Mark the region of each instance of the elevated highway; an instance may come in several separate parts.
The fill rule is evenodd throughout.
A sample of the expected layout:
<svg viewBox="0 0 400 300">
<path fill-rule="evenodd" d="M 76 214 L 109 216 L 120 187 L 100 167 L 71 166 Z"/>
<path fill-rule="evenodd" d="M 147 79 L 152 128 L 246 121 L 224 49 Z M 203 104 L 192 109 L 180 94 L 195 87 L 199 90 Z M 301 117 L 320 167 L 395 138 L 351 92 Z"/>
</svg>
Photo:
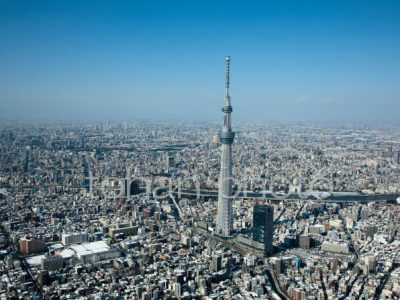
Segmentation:
<svg viewBox="0 0 400 300">
<path fill-rule="evenodd" d="M 358 202 L 363 203 L 383 201 L 394 201 L 400 196 L 396 194 L 365 194 L 354 192 L 339 192 L 325 193 L 302 194 L 296 193 L 282 194 L 265 191 L 266 192 L 244 191 L 234 191 L 234 198 L 255 199 L 265 199 L 273 201 L 287 200 L 292 201 L 305 201 L 328 202 Z M 176 189 L 171 192 L 175 195 L 183 197 L 210 198 L 218 198 L 218 191 L 202 189 L 198 190 L 194 189 Z M 159 188 L 158 191 L 167 193 L 168 189 Z"/>
</svg>

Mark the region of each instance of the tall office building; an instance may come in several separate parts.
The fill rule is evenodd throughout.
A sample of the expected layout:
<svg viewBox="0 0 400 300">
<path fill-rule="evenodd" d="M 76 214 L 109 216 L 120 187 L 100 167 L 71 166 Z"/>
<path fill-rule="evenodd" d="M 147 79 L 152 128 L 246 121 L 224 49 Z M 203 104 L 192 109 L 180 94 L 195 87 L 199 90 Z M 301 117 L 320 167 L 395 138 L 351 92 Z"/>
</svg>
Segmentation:
<svg viewBox="0 0 400 300">
<path fill-rule="evenodd" d="M 273 243 L 272 245 L 273 237 L 273 207 L 266 205 L 255 205 L 253 212 L 253 240 L 260 243 L 264 244 L 264 253 L 269 255 L 273 253 Z"/>
<path fill-rule="evenodd" d="M 374 255 L 368 255 L 365 259 L 365 263 L 367 268 L 367 272 L 370 273 L 374 273 L 376 269 L 376 259 Z"/>
<path fill-rule="evenodd" d="M 235 135 L 235 134 L 231 129 L 231 115 L 232 109 L 229 92 L 230 58 L 229 55 L 226 59 L 226 93 L 224 103 L 222 110 L 224 114 L 224 121 L 222 130 L 219 135 L 221 146 L 221 167 L 219 181 L 218 198 L 217 217 L 216 228 L 218 233 L 225 236 L 229 236 L 233 229 L 232 202 L 232 158 L 232 145 Z"/>
<path fill-rule="evenodd" d="M 214 254 L 212 257 L 212 271 L 217 272 L 221 270 L 222 268 L 222 255 L 220 254 Z"/>
<path fill-rule="evenodd" d="M 172 153 L 168 152 L 166 155 L 166 165 L 167 173 L 170 173 L 172 168 L 175 168 L 175 157 L 174 153 Z"/>
</svg>

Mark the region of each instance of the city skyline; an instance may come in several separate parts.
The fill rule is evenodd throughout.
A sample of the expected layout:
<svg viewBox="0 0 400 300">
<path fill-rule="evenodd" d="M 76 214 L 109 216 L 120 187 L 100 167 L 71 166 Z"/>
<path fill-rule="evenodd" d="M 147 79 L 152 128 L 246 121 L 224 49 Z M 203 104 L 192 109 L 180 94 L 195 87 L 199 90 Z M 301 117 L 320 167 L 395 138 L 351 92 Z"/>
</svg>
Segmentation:
<svg viewBox="0 0 400 300">
<path fill-rule="evenodd" d="M 235 115 L 236 121 L 279 122 L 363 122 L 398 123 L 397 112 L 400 108 L 398 78 L 400 74 L 400 25 L 398 19 L 400 4 L 395 1 L 376 2 L 370 1 L 336 1 L 332 4 L 313 1 L 302 3 L 255 2 L 245 6 L 238 2 L 150 2 L 120 2 L 109 5 L 104 2 L 52 2 L 4 1 L 0 4 L 1 62 L 0 79 L 0 119 L 7 120 L 142 120 L 219 121 L 219 114 L 215 109 L 223 95 L 219 87 L 223 82 L 219 75 L 224 67 L 220 60 L 228 53 L 236 58 L 235 73 L 231 80 L 238 83 L 233 88 L 237 109 L 242 113 Z"/>
<path fill-rule="evenodd" d="M 234 1 L 72 1 L 5 1 L 0 2 L 0 164 L 0 299 L 59 299 L 104 300 L 109 299 L 174 300 L 295 300 L 400 299 L 400 123 L 398 119 L 400 88 L 397 82 L 400 74 L 400 2 L 348 1 L 270 1 L 245 3 Z"/>
</svg>

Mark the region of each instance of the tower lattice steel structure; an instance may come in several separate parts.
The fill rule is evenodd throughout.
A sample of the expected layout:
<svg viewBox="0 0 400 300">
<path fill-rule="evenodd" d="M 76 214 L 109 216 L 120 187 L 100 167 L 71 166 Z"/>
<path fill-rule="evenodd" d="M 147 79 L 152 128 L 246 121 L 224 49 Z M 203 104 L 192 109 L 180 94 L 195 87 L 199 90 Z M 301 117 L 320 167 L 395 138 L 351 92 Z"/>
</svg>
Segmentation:
<svg viewBox="0 0 400 300">
<path fill-rule="evenodd" d="M 230 58 L 229 55 L 226 59 L 226 93 L 222 110 L 224 114 L 224 121 L 222 130 L 219 135 L 221 146 L 221 167 L 219 181 L 217 216 L 217 221 L 216 223 L 217 233 L 228 236 L 232 233 L 233 227 L 232 202 L 232 186 L 233 182 L 232 175 L 232 145 L 235 135 L 235 134 L 231 129 L 231 117 L 232 109 L 229 92 L 230 68 Z"/>
</svg>

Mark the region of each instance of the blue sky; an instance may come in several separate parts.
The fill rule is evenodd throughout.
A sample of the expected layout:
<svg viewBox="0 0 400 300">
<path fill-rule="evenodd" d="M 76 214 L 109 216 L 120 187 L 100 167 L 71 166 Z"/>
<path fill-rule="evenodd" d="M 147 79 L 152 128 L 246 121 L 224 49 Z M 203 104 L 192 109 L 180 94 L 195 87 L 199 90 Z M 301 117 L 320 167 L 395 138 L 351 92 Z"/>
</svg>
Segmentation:
<svg viewBox="0 0 400 300">
<path fill-rule="evenodd" d="M 233 120 L 265 122 L 321 121 L 398 122 L 400 109 L 400 1 L 125 1 L 13 1 L 0 0 L 0 119 L 127 120 L 151 119 L 172 120 L 218 121 L 222 118 L 220 109 L 223 103 L 225 62 L 224 57 L 229 54 L 232 58 L 231 93 L 234 110 Z"/>
</svg>

